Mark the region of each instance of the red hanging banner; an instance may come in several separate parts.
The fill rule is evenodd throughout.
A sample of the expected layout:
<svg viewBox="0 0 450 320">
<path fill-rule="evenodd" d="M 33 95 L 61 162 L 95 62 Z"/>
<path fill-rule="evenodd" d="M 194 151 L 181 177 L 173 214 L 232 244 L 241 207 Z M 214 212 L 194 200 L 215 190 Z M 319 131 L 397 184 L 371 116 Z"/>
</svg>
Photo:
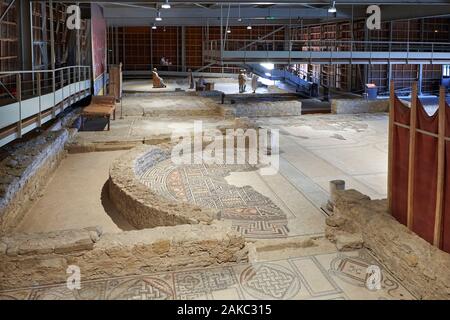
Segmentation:
<svg viewBox="0 0 450 320">
<path fill-rule="evenodd" d="M 410 126 L 410 108 L 402 103 L 397 97 L 395 97 L 394 110 L 394 116 L 393 140 L 392 175 L 392 215 L 401 223 L 406 225 L 407 222 L 408 178 L 409 146 L 409 129 L 398 125 L 399 124 Z"/>
<path fill-rule="evenodd" d="M 429 243 L 433 243 L 435 219 L 437 191 L 437 177 L 438 155 L 438 138 L 421 132 L 421 130 L 437 135 L 439 126 L 438 112 L 431 116 L 427 113 L 419 99 L 417 97 L 417 125 L 415 153 L 414 187 L 413 196 L 413 219 L 412 230 Z"/>
</svg>

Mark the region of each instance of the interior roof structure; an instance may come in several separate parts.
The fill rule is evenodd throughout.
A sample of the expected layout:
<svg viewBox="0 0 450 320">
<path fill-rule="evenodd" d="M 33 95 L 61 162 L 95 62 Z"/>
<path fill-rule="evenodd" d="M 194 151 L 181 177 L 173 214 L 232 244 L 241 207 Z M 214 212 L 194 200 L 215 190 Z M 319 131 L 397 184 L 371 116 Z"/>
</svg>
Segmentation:
<svg viewBox="0 0 450 320">
<path fill-rule="evenodd" d="M 221 20 L 228 21 L 228 25 L 244 25 L 250 22 L 255 25 L 305 24 L 318 23 L 334 20 L 354 18 L 361 18 L 367 16 L 367 6 L 375 4 L 370 0 L 350 0 L 334 1 L 338 10 L 336 14 L 330 14 L 327 9 L 333 1 L 325 0 L 306 0 L 300 1 L 286 0 L 274 2 L 269 1 L 239 0 L 215 1 L 203 0 L 199 1 L 171 0 L 172 9 L 166 10 L 160 8 L 164 1 L 138 1 L 122 0 L 120 1 L 95 1 L 102 6 L 109 25 L 150 25 L 158 9 L 164 18 L 158 25 L 174 26 L 191 25 L 219 25 Z M 387 21 L 429 17 L 438 17 L 450 14 L 450 3 L 446 0 L 419 1 L 415 0 L 380 0 L 375 3 L 381 7 L 382 20 Z M 79 3 L 89 3 L 93 1 L 84 0 Z M 417 5 L 421 5 L 421 10 L 415 10 Z"/>
</svg>

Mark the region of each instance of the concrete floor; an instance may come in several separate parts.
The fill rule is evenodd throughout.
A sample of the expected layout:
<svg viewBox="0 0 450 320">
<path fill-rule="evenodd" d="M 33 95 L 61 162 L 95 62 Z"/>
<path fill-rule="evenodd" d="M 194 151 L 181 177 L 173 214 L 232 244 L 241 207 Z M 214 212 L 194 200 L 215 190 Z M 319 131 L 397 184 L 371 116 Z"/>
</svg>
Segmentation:
<svg viewBox="0 0 450 320">
<path fill-rule="evenodd" d="M 109 168 L 112 161 L 123 153 L 123 151 L 115 151 L 113 152 L 104 152 L 68 155 L 62 162 L 44 190 L 41 191 L 41 196 L 30 210 L 18 228 L 17 232 L 45 232 L 58 230 L 75 229 L 100 225 L 105 232 L 115 233 L 134 229 L 122 217 L 109 202 L 105 184 L 109 177 Z"/>
</svg>

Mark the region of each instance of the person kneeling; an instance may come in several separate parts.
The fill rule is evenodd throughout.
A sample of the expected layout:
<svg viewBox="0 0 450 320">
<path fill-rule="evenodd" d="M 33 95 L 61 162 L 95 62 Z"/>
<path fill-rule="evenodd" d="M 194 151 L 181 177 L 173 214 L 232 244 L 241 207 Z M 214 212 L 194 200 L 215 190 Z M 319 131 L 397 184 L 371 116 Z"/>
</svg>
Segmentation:
<svg viewBox="0 0 450 320">
<path fill-rule="evenodd" d="M 163 80 L 159 75 L 156 68 L 154 68 L 152 74 L 153 88 L 165 88 L 167 87 Z"/>
</svg>

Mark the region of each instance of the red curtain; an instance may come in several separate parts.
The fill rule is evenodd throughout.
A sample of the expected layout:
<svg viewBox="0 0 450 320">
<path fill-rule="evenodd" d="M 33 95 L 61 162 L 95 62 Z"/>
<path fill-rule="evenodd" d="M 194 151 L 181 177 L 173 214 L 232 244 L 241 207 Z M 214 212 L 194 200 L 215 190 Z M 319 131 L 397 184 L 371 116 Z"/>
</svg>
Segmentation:
<svg viewBox="0 0 450 320">
<path fill-rule="evenodd" d="M 412 230 L 426 241 L 433 243 L 435 219 L 437 184 L 438 145 L 438 138 L 416 132 L 414 174 L 413 207 L 413 221 Z M 438 111 L 432 116 L 428 115 L 419 99 L 417 99 L 417 129 L 423 130 L 437 135 L 439 126 Z"/>
<path fill-rule="evenodd" d="M 393 152 L 392 175 L 392 215 L 401 223 L 406 225 L 407 221 L 407 201 L 408 179 L 409 146 L 409 129 L 394 125 L 393 136 Z M 394 106 L 394 121 L 409 126 L 410 122 L 410 109 L 407 105 L 406 107 L 396 96 Z"/>
<path fill-rule="evenodd" d="M 445 179 L 444 208 L 442 226 L 442 235 L 441 248 L 442 250 L 450 253 L 450 142 L 446 140 L 445 147 L 446 148 L 445 155 L 446 158 L 445 163 Z M 450 109 L 447 103 L 446 106 L 446 137 L 450 137 Z"/>
</svg>

